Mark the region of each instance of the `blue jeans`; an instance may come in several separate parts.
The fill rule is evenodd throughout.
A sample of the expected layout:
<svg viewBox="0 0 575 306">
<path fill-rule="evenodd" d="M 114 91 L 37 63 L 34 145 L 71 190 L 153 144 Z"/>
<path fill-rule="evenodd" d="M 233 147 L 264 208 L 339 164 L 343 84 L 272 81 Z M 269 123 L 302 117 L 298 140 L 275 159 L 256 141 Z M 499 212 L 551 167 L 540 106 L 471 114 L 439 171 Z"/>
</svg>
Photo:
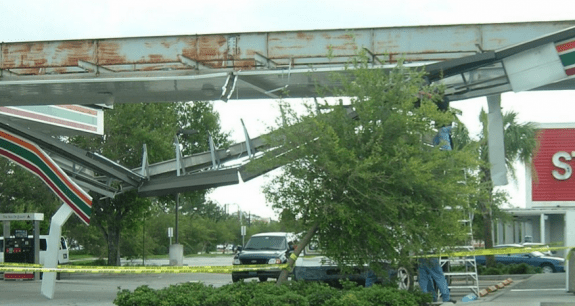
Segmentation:
<svg viewBox="0 0 575 306">
<path fill-rule="evenodd" d="M 434 281 L 438 287 L 444 302 L 448 302 L 450 299 L 450 293 L 447 282 L 444 275 L 441 267 L 437 258 L 420 258 L 419 261 L 418 273 L 419 275 L 418 280 L 421 290 L 425 293 L 432 291 L 434 298 L 436 301 L 435 293 L 431 282 Z"/>
<path fill-rule="evenodd" d="M 365 285 L 365 287 L 371 287 L 377 280 L 377 276 L 374 272 L 373 270 L 368 270 L 366 274 Z"/>
<path fill-rule="evenodd" d="M 433 279 L 429 278 L 427 286 L 427 291 L 423 291 L 426 292 L 431 292 L 432 294 L 432 300 L 433 302 L 437 302 L 437 291 L 433 283 Z M 421 283 L 420 281 L 419 283 Z"/>
</svg>

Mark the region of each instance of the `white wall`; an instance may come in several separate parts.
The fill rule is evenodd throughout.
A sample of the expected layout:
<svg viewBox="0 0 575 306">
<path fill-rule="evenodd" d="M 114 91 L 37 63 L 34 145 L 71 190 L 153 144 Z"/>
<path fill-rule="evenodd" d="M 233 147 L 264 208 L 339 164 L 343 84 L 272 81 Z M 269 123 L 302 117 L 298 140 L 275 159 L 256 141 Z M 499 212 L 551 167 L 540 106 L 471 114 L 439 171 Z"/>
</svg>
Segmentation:
<svg viewBox="0 0 575 306">
<path fill-rule="evenodd" d="M 565 246 L 575 246 L 575 210 L 567 210 L 565 214 L 564 221 L 565 225 L 564 230 L 564 240 Z"/>
</svg>

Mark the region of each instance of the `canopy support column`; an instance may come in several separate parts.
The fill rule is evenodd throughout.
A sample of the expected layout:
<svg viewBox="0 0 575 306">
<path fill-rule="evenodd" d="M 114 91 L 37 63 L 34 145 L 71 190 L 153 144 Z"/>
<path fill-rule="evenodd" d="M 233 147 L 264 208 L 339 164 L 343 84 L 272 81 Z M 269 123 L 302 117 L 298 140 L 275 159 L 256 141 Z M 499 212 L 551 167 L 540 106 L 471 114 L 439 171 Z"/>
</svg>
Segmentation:
<svg viewBox="0 0 575 306">
<path fill-rule="evenodd" d="M 64 202 L 51 219 L 50 229 L 47 244 L 46 256 L 44 260 L 44 268 L 56 268 L 58 264 L 58 252 L 60 247 L 61 231 L 63 225 L 68 219 L 72 215 L 73 211 L 71 207 Z M 56 272 L 44 272 L 41 287 L 41 293 L 49 299 L 53 299 L 55 288 Z"/>
</svg>

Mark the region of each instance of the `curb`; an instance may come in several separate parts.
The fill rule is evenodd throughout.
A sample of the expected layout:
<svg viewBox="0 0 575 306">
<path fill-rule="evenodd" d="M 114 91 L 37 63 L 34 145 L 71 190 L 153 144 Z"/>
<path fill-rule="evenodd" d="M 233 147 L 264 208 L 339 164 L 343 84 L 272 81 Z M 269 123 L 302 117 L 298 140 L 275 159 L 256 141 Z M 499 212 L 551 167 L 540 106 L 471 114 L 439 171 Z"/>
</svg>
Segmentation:
<svg viewBox="0 0 575 306">
<path fill-rule="evenodd" d="M 506 286 L 514 282 L 513 281 L 511 278 L 510 278 L 508 278 L 506 279 L 494 286 L 490 286 L 485 289 L 480 290 L 479 293 L 479 297 L 484 297 L 488 295 L 489 293 L 496 292 L 498 289 L 502 289 Z"/>
</svg>

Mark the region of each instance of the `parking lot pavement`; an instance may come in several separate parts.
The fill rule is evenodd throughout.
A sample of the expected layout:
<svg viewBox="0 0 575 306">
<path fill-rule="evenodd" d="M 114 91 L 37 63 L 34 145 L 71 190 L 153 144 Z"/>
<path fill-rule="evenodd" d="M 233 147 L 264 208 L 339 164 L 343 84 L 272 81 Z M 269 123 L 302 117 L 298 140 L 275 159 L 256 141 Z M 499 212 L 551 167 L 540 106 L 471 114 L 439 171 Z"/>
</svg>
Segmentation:
<svg viewBox="0 0 575 306">
<path fill-rule="evenodd" d="M 119 290 L 124 289 L 133 290 L 143 285 L 158 289 L 174 284 L 196 281 L 217 287 L 232 283 L 230 274 L 209 274 L 203 273 L 185 274 L 92 274 L 63 273 L 61 280 L 56 281 L 54 300 L 49 300 L 40 294 L 41 281 L 7 281 L 0 279 L 0 305 L 19 305 L 84 305 L 88 306 L 105 305 L 114 305 L 113 301 L 116 297 Z M 193 257 L 184 259 L 184 265 L 191 266 L 226 266 L 231 264 L 232 255 L 227 256 L 205 257 Z M 146 265 L 159 266 L 165 266 L 169 264 L 169 259 L 152 259 L 144 261 Z M 142 259 L 131 261 L 122 261 L 122 265 L 142 265 Z"/>
<path fill-rule="evenodd" d="M 467 305 L 479 304 L 482 305 L 528 306 L 575 306 L 575 295 L 566 291 L 566 273 L 553 273 L 551 274 L 517 275 L 487 276 L 480 276 L 480 290 L 495 284 L 504 279 L 509 278 L 513 279 L 513 283 L 472 302 L 461 303 L 461 299 L 465 294 L 456 292 L 452 297 L 460 303 Z"/>
<path fill-rule="evenodd" d="M 50 301 L 40 294 L 41 281 L 8 281 L 0 280 L 0 305 L 16 306 L 25 305 L 55 305 L 94 306 L 98 305 L 111 306 L 117 295 L 118 290 L 127 289 L 132 291 L 138 287 L 144 285 L 157 289 L 180 283 L 201 281 L 206 284 L 218 287 L 231 283 L 231 275 L 215 273 L 214 274 L 198 273 L 194 274 L 63 274 L 61 280 L 57 281 L 54 299 Z M 513 283 L 476 301 L 464 303 L 460 300 L 472 291 L 453 291 L 451 297 L 463 305 L 480 304 L 485 305 L 532 306 L 575 306 L 575 295 L 565 291 L 565 273 L 554 273 L 552 274 L 520 275 L 479 276 L 479 289 L 483 289 L 496 284 L 508 278 L 513 278 Z M 183 262 L 189 266 L 222 265 L 229 265 L 230 258 L 206 258 L 188 258 Z M 163 265 L 163 262 L 149 262 L 154 265 Z"/>
<path fill-rule="evenodd" d="M 515 284 L 531 277 L 531 275 L 489 275 L 485 276 L 481 275 L 479 277 L 479 290 L 486 289 L 493 286 L 496 286 L 501 283 L 506 279 L 511 278 Z M 462 301 L 463 297 L 473 292 L 469 289 L 457 289 L 451 291 L 451 297 L 456 300 L 460 302 Z M 453 285 L 472 285 L 472 283 L 467 283 L 467 284 L 463 281 L 458 280 L 458 281 L 453 283 Z M 484 301 L 491 297 L 486 295 L 485 297 L 479 297 L 478 301 L 482 300 Z M 497 289 L 501 292 L 505 291 L 507 288 Z"/>
<path fill-rule="evenodd" d="M 479 289 L 481 290 L 496 285 L 509 278 L 513 279 L 512 283 L 471 302 L 462 302 L 463 297 L 471 293 L 471 289 L 464 289 L 452 290 L 450 297 L 463 305 L 471 305 L 475 304 L 488 305 L 523 306 L 575 306 L 575 295 L 566 291 L 566 273 L 553 273 L 551 274 L 517 275 L 501 275 L 479 276 Z M 462 285 L 460 282 L 452 285 Z"/>
<path fill-rule="evenodd" d="M 566 291 L 566 273 L 551 273 L 549 274 L 536 274 L 524 280 L 516 282 L 512 285 L 498 293 L 492 295 L 488 295 L 485 300 L 488 305 L 508 305 L 513 306 L 517 305 L 536 306 L 575 306 L 575 295 Z"/>
<path fill-rule="evenodd" d="M 132 291 L 138 287 L 144 285 L 157 289 L 166 287 L 172 284 L 176 284 L 196 281 L 215 286 L 221 286 L 231 283 L 231 276 L 227 274 L 206 274 L 202 273 L 192 274 L 76 274 L 63 274 L 61 281 L 56 281 L 54 300 L 49 300 L 40 294 L 41 281 L 8 281 L 0 280 L 0 305 L 4 306 L 37 305 L 74 305 L 91 306 L 102 305 L 107 306 L 112 305 L 118 291 L 122 289 L 127 289 Z"/>
</svg>

